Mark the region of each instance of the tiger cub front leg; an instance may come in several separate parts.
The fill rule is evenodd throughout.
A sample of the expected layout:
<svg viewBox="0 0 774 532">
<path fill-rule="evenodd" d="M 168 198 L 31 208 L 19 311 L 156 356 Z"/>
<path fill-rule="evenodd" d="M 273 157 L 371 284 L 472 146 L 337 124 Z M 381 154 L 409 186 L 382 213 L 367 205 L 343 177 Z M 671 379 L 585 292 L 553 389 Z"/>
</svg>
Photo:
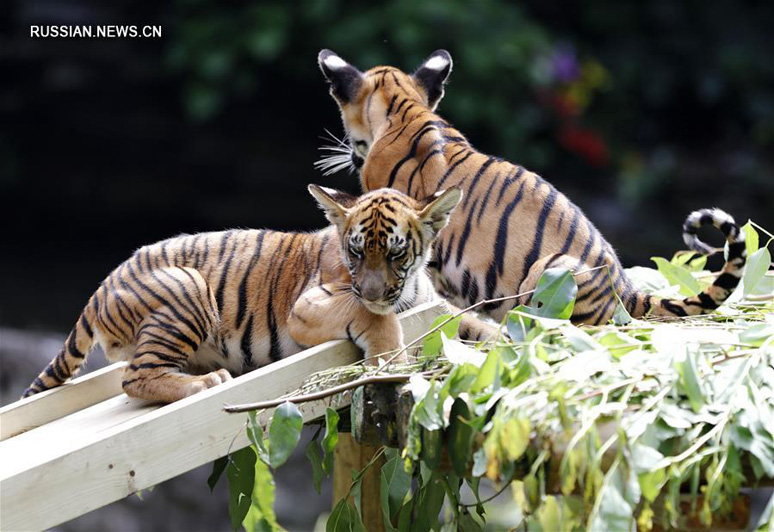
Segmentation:
<svg viewBox="0 0 774 532">
<path fill-rule="evenodd" d="M 375 365 L 377 357 L 386 360 L 394 352 L 403 347 L 401 326 L 395 313 L 383 315 L 375 314 L 367 310 L 352 293 L 348 283 L 330 283 L 315 287 L 303 293 L 295 303 L 288 320 L 288 329 L 291 337 L 297 343 L 306 347 L 337 339 L 349 339 L 364 351 L 366 363 Z"/>
</svg>

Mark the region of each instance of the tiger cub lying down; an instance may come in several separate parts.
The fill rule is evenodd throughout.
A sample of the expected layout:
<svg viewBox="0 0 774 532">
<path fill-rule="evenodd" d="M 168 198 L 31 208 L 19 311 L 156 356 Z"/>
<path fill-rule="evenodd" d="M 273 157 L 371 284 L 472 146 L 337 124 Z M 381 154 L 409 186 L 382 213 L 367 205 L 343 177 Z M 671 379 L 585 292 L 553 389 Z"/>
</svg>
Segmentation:
<svg viewBox="0 0 774 532">
<path fill-rule="evenodd" d="M 24 398 L 62 384 L 76 373 L 95 344 L 100 344 L 111 361 L 128 360 L 121 386 L 129 396 L 170 403 L 231 379 L 231 375 L 242 373 L 295 353 L 308 346 L 335 339 L 351 339 L 370 357 L 403 347 L 401 329 L 395 313 L 438 298 L 425 271 L 432 243 L 463 196 L 461 190 L 455 187 L 418 201 L 390 189 L 377 190 L 356 198 L 341 192 L 312 185 L 308 188 L 333 225 L 314 233 L 287 233 L 264 230 L 236 230 L 180 236 L 141 248 L 105 279 L 86 305 L 61 351 L 25 391 Z M 463 318 L 460 335 L 475 340 L 491 335 L 497 330 L 471 317 Z"/>
</svg>

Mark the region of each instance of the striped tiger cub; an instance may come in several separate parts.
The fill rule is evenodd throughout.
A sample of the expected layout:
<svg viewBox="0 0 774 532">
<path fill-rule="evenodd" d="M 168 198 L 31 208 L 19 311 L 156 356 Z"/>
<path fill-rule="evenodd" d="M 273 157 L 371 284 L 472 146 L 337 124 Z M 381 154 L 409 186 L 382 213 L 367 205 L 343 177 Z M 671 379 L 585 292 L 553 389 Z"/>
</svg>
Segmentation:
<svg viewBox="0 0 774 532">
<path fill-rule="evenodd" d="M 312 185 L 308 188 L 333 225 L 315 233 L 287 233 L 264 230 L 235 230 L 180 236 L 141 248 L 109 275 L 91 297 L 61 351 L 24 393 L 24 398 L 62 384 L 79 370 L 91 348 L 100 343 L 111 361 L 127 360 L 122 386 L 129 396 L 170 403 L 231 379 L 231 375 L 242 373 L 298 352 L 304 347 L 335 339 L 351 339 L 370 357 L 402 347 L 402 332 L 395 313 L 438 298 L 425 271 L 432 244 L 463 195 L 457 186 L 418 201 L 391 190 L 378 190 L 356 198 L 338 191 Z M 494 334 L 497 330 L 468 316 L 460 327 L 461 336 L 476 339 Z"/>
<path fill-rule="evenodd" d="M 435 112 L 452 68 L 451 54 L 441 49 L 429 56 L 412 75 L 392 67 L 377 67 L 363 73 L 329 50 L 320 51 L 318 64 L 330 84 L 330 92 L 340 108 L 348 143 L 333 147 L 338 153 L 317 163 L 322 170 L 335 171 L 345 164 L 359 171 L 363 190 L 392 187 L 414 197 L 423 197 L 452 185 L 461 187 L 466 195 L 443 235 L 435 242 L 431 266 L 437 291 L 459 306 L 533 290 L 543 270 L 553 267 L 565 267 L 584 274 L 575 275 L 579 288 L 572 318 L 574 322 L 593 324 L 605 323 L 612 317 L 619 297 L 631 316 L 657 315 L 680 316 L 708 313 L 723 303 L 739 283 L 746 260 L 744 236 L 731 216 L 718 209 L 699 210 L 688 217 L 683 228 L 685 242 L 694 250 L 705 254 L 714 250 L 696 238 L 698 227 L 711 224 L 722 231 L 728 243 L 728 256 L 721 273 L 707 289 L 696 296 L 683 299 L 666 299 L 648 295 L 636 289 L 627 277 L 612 247 L 577 206 L 541 177 L 520 166 L 476 151 L 461 133 Z M 487 303 L 482 310 L 499 321 L 512 305 L 513 301 Z"/>
</svg>

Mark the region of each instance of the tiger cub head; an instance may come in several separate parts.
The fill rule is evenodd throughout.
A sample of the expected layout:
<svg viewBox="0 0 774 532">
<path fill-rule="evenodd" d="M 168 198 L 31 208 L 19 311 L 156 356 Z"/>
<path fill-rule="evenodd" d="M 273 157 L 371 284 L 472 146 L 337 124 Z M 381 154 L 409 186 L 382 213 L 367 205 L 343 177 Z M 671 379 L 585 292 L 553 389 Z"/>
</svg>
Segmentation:
<svg viewBox="0 0 774 532">
<path fill-rule="evenodd" d="M 451 213 L 462 197 L 462 191 L 457 187 L 452 187 L 423 200 L 416 200 L 392 189 L 379 189 L 358 197 L 339 191 L 310 184 L 308 189 L 325 213 L 328 220 L 335 225 L 339 233 L 343 260 L 350 273 L 352 291 L 368 310 L 377 314 L 387 314 L 394 311 L 404 293 L 404 287 L 411 286 L 414 290 L 417 274 L 421 273 L 429 258 L 432 241 L 447 224 Z M 413 294 L 405 294 L 408 299 Z"/>
<path fill-rule="evenodd" d="M 330 84 L 330 92 L 340 109 L 348 142 L 338 141 L 338 146 L 330 147 L 334 154 L 319 161 L 317 166 L 324 171 L 332 173 L 344 167 L 345 163 L 353 169 L 360 170 L 375 141 L 390 126 L 400 125 L 398 121 L 391 120 L 391 114 L 404 114 L 409 109 L 418 105 L 434 111 L 444 94 L 444 87 L 452 68 L 452 57 L 446 50 L 439 50 L 430 55 L 411 75 L 393 67 L 375 67 L 363 73 L 330 50 L 322 50 L 318 56 L 318 63 L 324 75 Z"/>
</svg>

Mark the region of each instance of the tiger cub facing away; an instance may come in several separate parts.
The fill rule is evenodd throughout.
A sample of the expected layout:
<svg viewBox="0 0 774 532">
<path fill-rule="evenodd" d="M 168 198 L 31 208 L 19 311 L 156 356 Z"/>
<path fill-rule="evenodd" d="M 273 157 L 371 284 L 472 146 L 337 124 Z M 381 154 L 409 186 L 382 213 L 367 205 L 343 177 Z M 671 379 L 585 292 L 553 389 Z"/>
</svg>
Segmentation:
<svg viewBox="0 0 774 532">
<path fill-rule="evenodd" d="M 179 236 L 139 249 L 105 279 L 86 305 L 61 351 L 24 393 L 24 397 L 61 385 L 76 373 L 95 344 L 100 344 L 111 361 L 127 360 L 122 386 L 129 396 L 170 403 L 231 379 L 231 375 L 242 373 L 298 352 L 304 347 L 335 339 L 351 339 L 370 357 L 402 347 L 401 329 L 395 313 L 438 298 L 425 271 L 432 243 L 463 195 L 459 188 L 454 187 L 419 201 L 392 190 L 377 190 L 356 198 L 342 192 L 311 185 L 309 189 L 333 225 L 315 233 L 287 233 L 264 230 L 236 230 Z M 474 318 L 464 318 L 459 334 L 474 340 L 493 333 L 494 329 Z"/>
</svg>

